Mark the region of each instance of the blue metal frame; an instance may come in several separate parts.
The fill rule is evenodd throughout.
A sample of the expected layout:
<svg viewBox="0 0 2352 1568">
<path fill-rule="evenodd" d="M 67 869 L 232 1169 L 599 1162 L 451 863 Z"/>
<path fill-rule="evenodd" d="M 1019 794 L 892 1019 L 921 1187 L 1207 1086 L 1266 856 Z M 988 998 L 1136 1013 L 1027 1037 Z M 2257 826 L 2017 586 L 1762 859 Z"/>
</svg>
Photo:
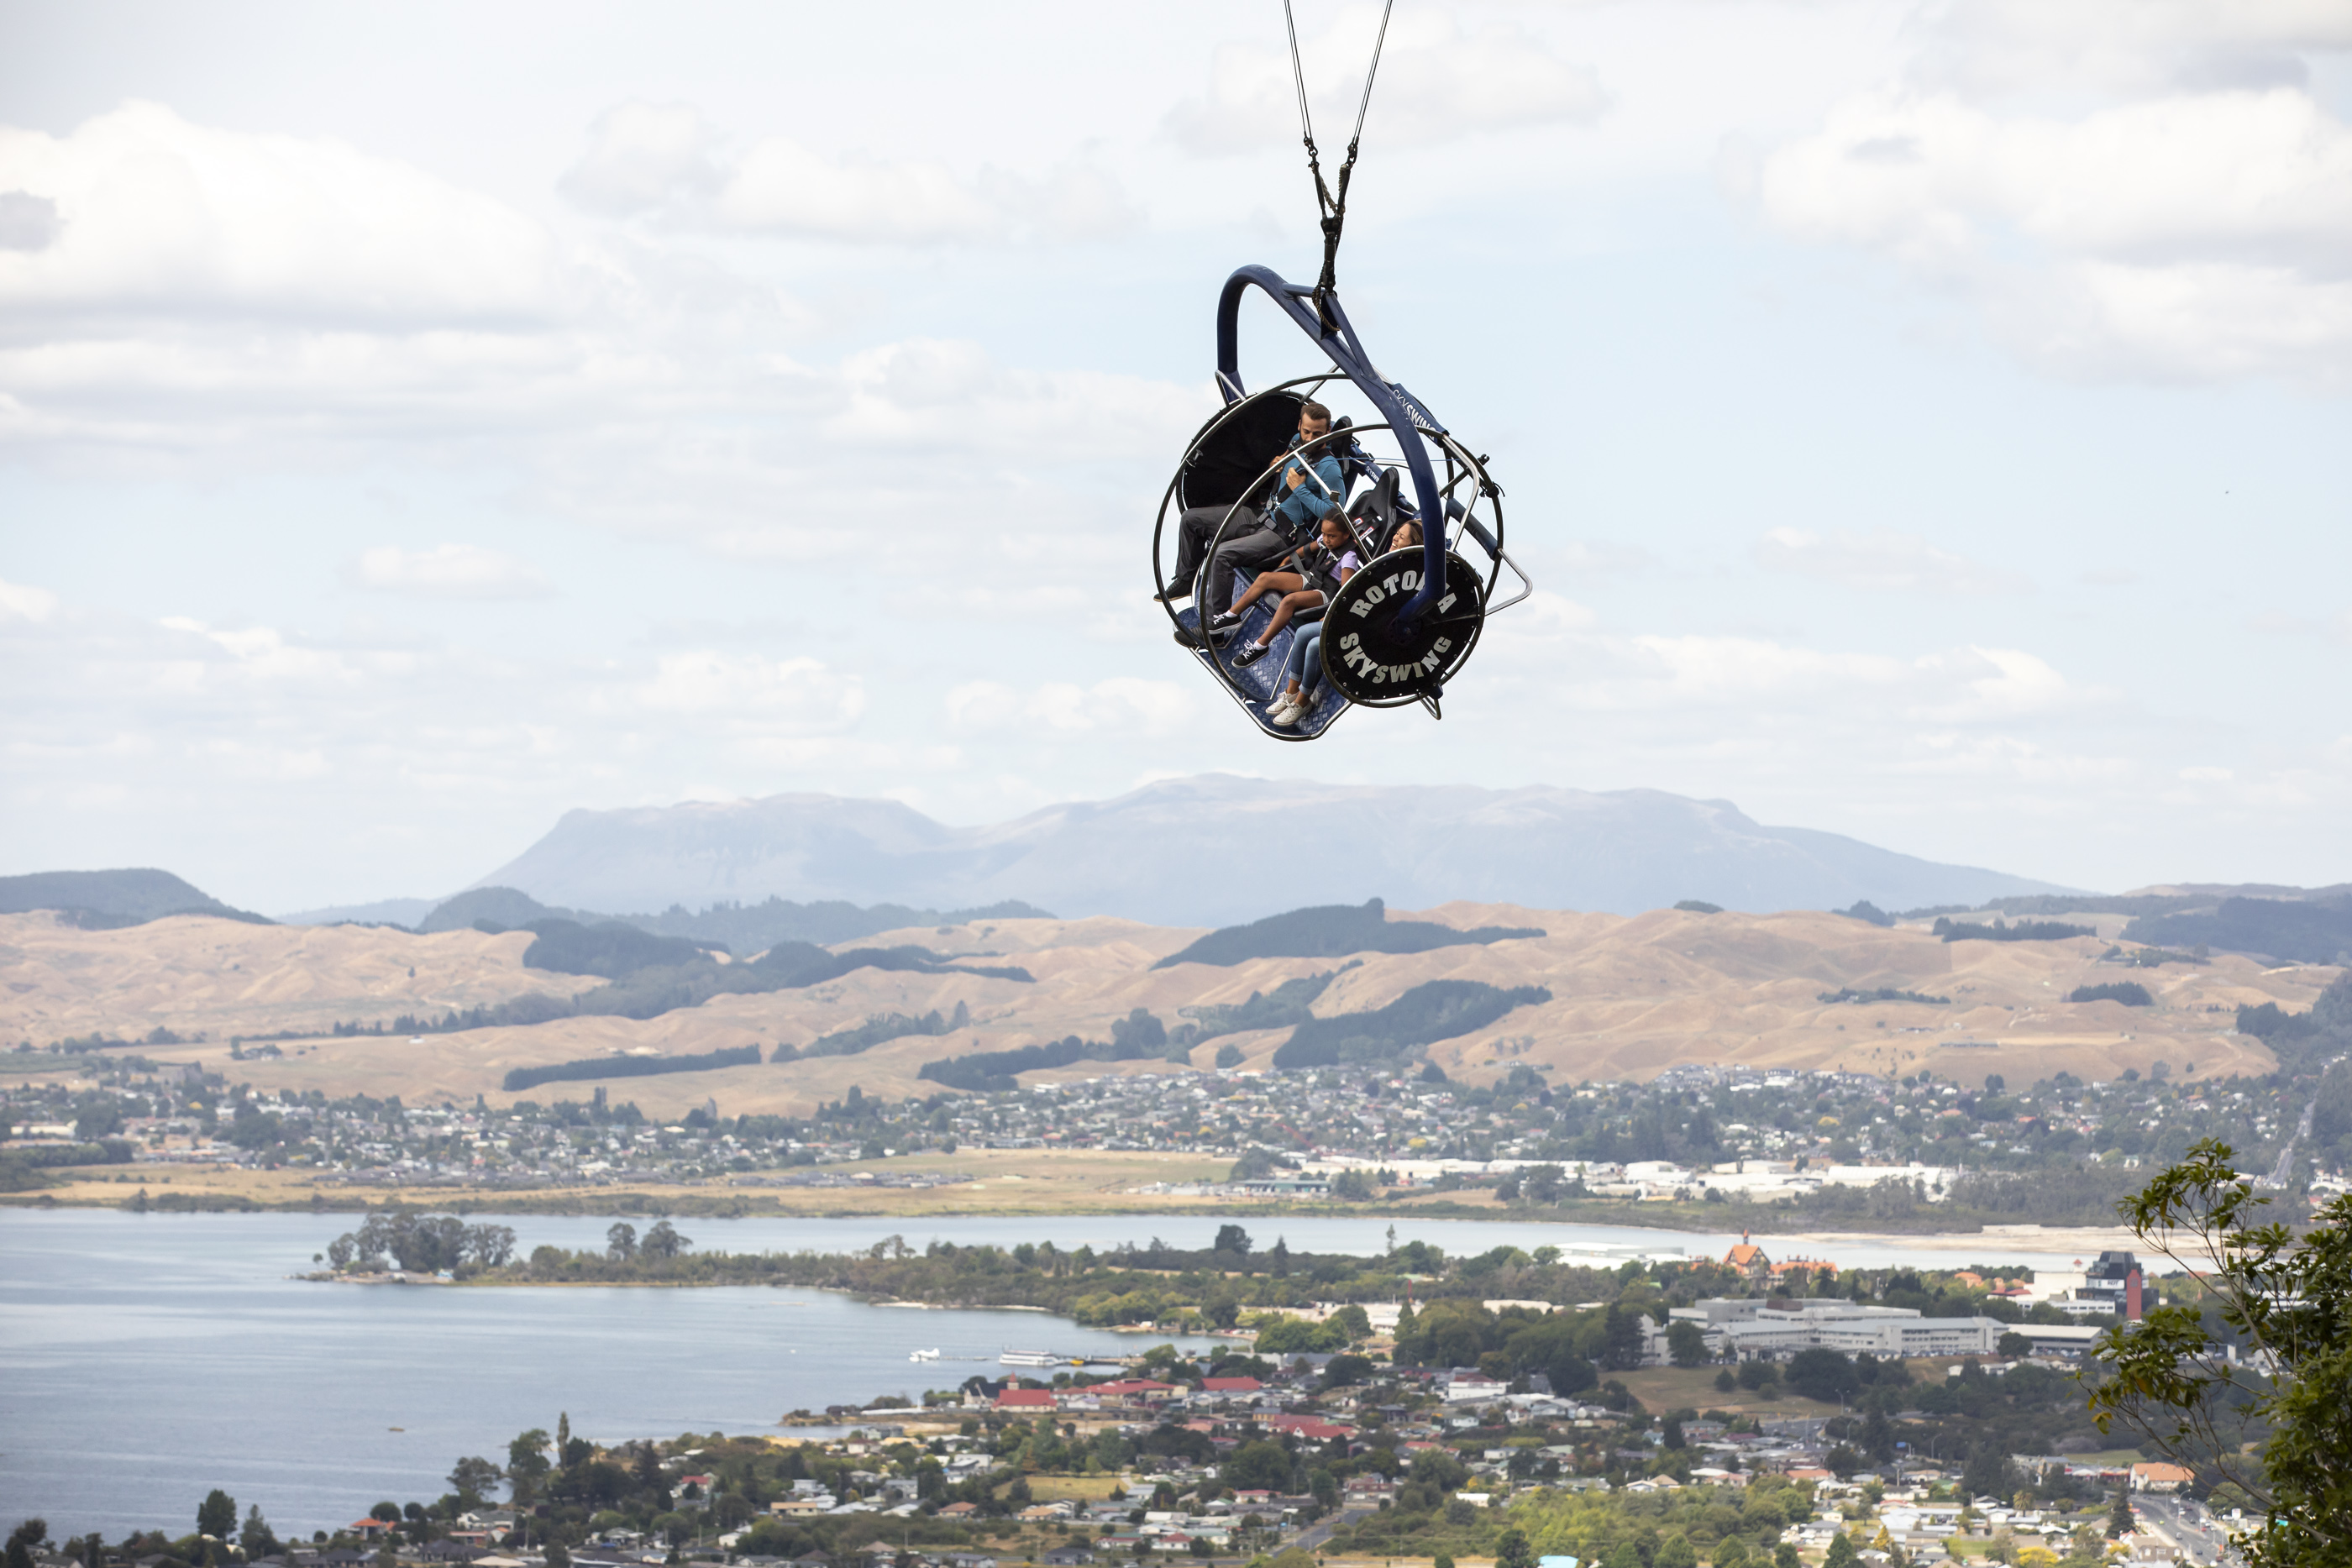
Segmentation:
<svg viewBox="0 0 2352 1568">
<path fill-rule="evenodd" d="M 1267 267 L 1252 265 L 1238 268 L 1224 283 L 1217 310 L 1218 385 L 1228 407 L 1245 396 L 1238 369 L 1238 311 L 1244 289 L 1254 286 L 1266 294 L 1328 354 L 1335 367 L 1371 402 L 1396 434 L 1413 484 L 1426 558 L 1420 588 L 1400 614 L 1399 625 L 1407 628 L 1434 603 L 1446 581 L 1444 498 L 1423 442 L 1404 440 L 1406 430 L 1423 430 L 1443 434 L 1444 429 L 1418 400 L 1399 385 L 1385 381 L 1372 365 L 1335 293 L 1326 291 L 1318 301 L 1314 287 L 1292 284 Z M 1318 304 L 1328 313 L 1329 328 L 1314 306 Z"/>
</svg>

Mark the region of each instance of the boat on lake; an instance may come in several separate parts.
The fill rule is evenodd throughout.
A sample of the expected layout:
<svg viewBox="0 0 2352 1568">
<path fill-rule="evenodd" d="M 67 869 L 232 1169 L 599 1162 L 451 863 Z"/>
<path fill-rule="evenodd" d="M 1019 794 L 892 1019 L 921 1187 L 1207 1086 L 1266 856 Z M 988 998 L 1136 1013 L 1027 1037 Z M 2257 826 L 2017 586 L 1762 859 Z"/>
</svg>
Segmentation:
<svg viewBox="0 0 2352 1568">
<path fill-rule="evenodd" d="M 1024 1351 L 1005 1350 L 999 1357 L 1001 1364 L 1017 1366 L 1049 1367 L 1066 1364 L 1068 1358 L 1054 1353 L 1036 1351 Z"/>
<path fill-rule="evenodd" d="M 941 1353 L 940 1349 L 934 1348 L 929 1350 L 917 1350 L 910 1352 L 908 1360 L 915 1363 L 936 1362 L 941 1359 Z"/>
</svg>

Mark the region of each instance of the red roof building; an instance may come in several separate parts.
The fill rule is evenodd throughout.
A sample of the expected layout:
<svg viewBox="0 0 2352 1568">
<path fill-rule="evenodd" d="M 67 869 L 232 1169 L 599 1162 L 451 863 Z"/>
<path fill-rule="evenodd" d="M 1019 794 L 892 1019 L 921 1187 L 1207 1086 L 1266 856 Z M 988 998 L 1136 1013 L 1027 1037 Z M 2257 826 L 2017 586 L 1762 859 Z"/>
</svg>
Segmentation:
<svg viewBox="0 0 2352 1568">
<path fill-rule="evenodd" d="M 1204 1379 L 1202 1386 L 1206 1393 L 1253 1393 L 1261 1391 L 1262 1385 L 1256 1378 L 1246 1376 L 1210 1377 Z"/>
<path fill-rule="evenodd" d="M 1051 1410 L 1056 1408 L 1055 1394 L 1050 1389 L 1025 1389 L 1008 1387 L 1000 1392 L 993 1403 L 996 1409 Z"/>
<path fill-rule="evenodd" d="M 1761 1278 L 1771 1267 L 1771 1260 L 1760 1249 L 1750 1242 L 1748 1232 L 1743 1231 L 1741 1242 L 1732 1247 L 1724 1259 L 1724 1265 L 1738 1272 L 1742 1277 L 1752 1281 Z"/>
</svg>

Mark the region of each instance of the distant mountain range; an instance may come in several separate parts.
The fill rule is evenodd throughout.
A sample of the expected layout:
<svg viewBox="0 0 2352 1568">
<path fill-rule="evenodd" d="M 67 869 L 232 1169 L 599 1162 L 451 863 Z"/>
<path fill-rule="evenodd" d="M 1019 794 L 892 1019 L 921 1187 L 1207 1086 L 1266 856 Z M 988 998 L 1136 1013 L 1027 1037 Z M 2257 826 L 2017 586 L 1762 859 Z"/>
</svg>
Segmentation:
<svg viewBox="0 0 2352 1568">
<path fill-rule="evenodd" d="M 1455 901 L 1631 915 L 1687 902 L 1755 913 L 1858 906 L 1916 914 L 1996 909 L 2016 917 L 2100 910 L 2136 917 L 2132 939 L 2334 964 L 2352 951 L 2352 885 L 2186 884 L 2091 895 L 2001 872 L 1934 862 L 1815 830 L 1759 825 L 1730 804 L 1647 790 L 1594 793 L 1550 788 L 1359 787 L 1207 776 L 1157 783 L 1108 801 L 1066 803 L 990 827 L 951 828 L 896 801 L 809 795 L 611 811 L 573 810 L 520 856 L 453 896 L 386 900 L 286 914 L 287 924 L 388 923 L 427 931 L 560 919 L 613 921 L 749 955 L 785 940 L 833 945 L 890 930 L 979 919 L 1115 915 L 1160 925 L 1231 926 L 1311 905 L 1427 907 Z M 140 869 L 0 876 L 0 914 L 50 908 L 86 926 L 126 925 L 184 912 L 257 921 L 165 871 Z"/>
<path fill-rule="evenodd" d="M 1161 925 L 1223 926 L 1309 904 L 1359 904 L 1377 896 L 1402 909 L 1459 900 L 1630 914 L 1694 899 L 1744 911 L 1838 907 L 1865 899 L 1888 910 L 2069 891 L 2032 878 L 1906 856 L 1831 832 L 1758 824 L 1732 805 L 1645 790 L 1596 793 L 1552 788 L 1359 787 L 1208 776 L 1156 783 L 1110 800 L 1059 804 L 995 826 L 952 828 L 896 801 L 800 794 L 732 802 L 567 813 L 545 838 L 475 885 L 517 889 L 549 905 L 608 910 L 686 908 L 775 898 L 971 909 L 1019 899 L 1068 918 L 1109 914 Z"/>
</svg>

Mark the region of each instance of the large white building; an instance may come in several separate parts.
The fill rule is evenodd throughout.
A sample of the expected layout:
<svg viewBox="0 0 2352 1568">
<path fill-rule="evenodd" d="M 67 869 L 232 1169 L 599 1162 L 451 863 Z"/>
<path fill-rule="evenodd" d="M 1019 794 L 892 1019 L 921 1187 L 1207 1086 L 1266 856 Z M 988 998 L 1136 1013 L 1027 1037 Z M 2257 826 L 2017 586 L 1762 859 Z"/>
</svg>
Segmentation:
<svg viewBox="0 0 2352 1568">
<path fill-rule="evenodd" d="M 1851 1355 L 1866 1353 L 1881 1358 L 1991 1356 L 2006 1324 L 1990 1317 L 1929 1318 L 1912 1309 L 1861 1304 L 1836 1299 L 1780 1299 L 1772 1301 L 1716 1298 L 1672 1311 L 1671 1318 L 1699 1323 L 1716 1354 L 1738 1357 L 1784 1359 L 1808 1348 L 1828 1348 Z M 1663 1353 L 1665 1330 L 1653 1325 L 1654 1349 Z"/>
</svg>

